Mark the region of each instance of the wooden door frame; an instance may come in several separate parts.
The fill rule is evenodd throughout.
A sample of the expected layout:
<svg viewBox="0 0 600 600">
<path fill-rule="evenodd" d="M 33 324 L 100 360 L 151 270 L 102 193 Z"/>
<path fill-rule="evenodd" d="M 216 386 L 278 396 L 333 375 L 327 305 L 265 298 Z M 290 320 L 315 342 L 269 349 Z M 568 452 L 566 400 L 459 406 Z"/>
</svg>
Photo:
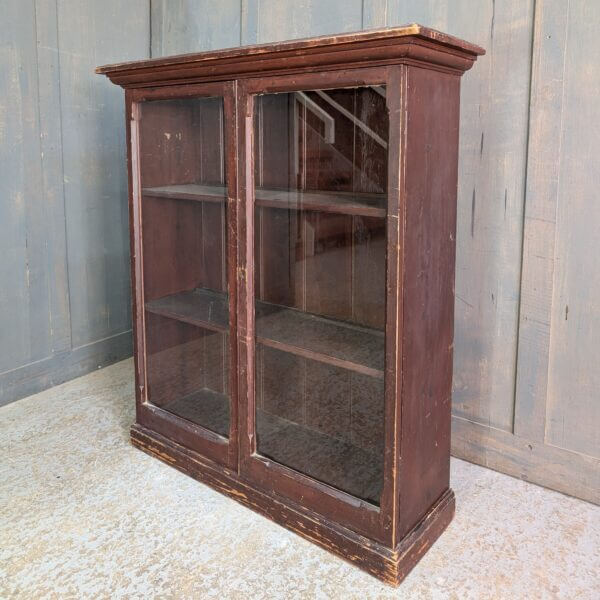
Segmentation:
<svg viewBox="0 0 600 600">
<path fill-rule="evenodd" d="M 136 423 L 153 431 L 231 469 L 237 469 L 238 455 L 238 418 L 236 316 L 237 280 L 236 273 L 237 239 L 233 234 L 237 228 L 237 143 L 235 127 L 236 121 L 236 81 L 224 81 L 211 83 L 193 84 L 126 90 L 127 144 L 129 168 L 129 204 L 132 233 L 130 239 L 133 309 L 133 335 L 135 350 L 136 410 Z M 140 103 L 153 100 L 216 96 L 223 98 L 224 112 L 227 201 L 227 276 L 229 299 L 229 375 L 230 427 L 228 439 L 150 403 L 147 397 L 145 317 L 144 313 L 142 198 L 141 190 L 139 134 Z"/>
<path fill-rule="evenodd" d="M 401 349 L 397 343 L 403 336 L 395 334 L 401 329 L 402 319 L 398 311 L 402 304 L 401 265 L 401 229 L 399 216 L 400 196 L 398 181 L 400 176 L 401 112 L 391 109 L 401 105 L 400 90 L 401 66 L 314 72 L 300 75 L 283 75 L 239 80 L 237 94 L 239 147 L 239 199 L 238 226 L 239 252 L 238 321 L 240 378 L 239 393 L 246 401 L 240 404 L 239 420 L 240 446 L 239 472 L 242 478 L 265 491 L 272 491 L 351 529 L 393 547 L 396 542 L 395 529 L 398 507 L 398 482 L 400 399 L 398 369 L 401 364 Z M 386 221 L 386 323 L 385 410 L 384 425 L 385 429 L 384 478 L 380 508 L 266 458 L 258 456 L 256 452 L 255 417 L 254 234 L 254 187 L 253 100 L 256 95 L 271 93 L 358 86 L 385 84 L 388 88 L 389 131 L 388 182 L 388 213 Z"/>
</svg>

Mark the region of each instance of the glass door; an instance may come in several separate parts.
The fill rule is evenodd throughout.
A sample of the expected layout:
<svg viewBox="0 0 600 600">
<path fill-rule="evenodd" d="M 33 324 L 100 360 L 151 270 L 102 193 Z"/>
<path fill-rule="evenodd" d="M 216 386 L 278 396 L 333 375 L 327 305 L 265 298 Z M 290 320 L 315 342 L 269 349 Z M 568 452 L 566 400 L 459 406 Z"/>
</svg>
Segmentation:
<svg viewBox="0 0 600 600">
<path fill-rule="evenodd" d="M 248 423 L 255 437 L 245 465 L 263 484 L 310 507 L 311 496 L 315 510 L 370 533 L 380 525 L 385 459 L 385 353 L 389 122 L 385 76 L 381 72 L 370 75 L 377 83 L 353 85 L 348 81 L 328 85 L 275 89 L 273 93 L 249 95 L 246 103 L 252 126 L 246 129 L 246 152 L 253 148 L 252 188 L 245 195 L 253 200 L 253 228 L 254 382 Z"/>
<path fill-rule="evenodd" d="M 233 176 L 227 152 L 234 152 L 226 123 L 234 120 L 232 85 L 220 84 L 146 94 L 135 106 L 139 179 L 138 197 L 142 288 L 145 379 L 145 401 L 140 408 L 142 422 L 168 437 L 221 462 L 236 464 L 238 456 L 229 441 L 235 428 L 235 303 L 234 278 L 228 276 L 235 262 L 235 240 L 230 239 L 228 223 L 235 222 L 235 205 L 228 201 Z"/>
</svg>

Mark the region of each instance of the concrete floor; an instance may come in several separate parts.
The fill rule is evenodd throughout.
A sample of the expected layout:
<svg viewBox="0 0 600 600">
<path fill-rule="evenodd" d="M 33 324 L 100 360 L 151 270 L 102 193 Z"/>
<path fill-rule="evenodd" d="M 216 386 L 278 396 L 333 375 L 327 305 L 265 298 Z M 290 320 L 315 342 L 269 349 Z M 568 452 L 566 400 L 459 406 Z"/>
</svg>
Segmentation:
<svg viewBox="0 0 600 600">
<path fill-rule="evenodd" d="M 328 599 L 403 598 L 528 598 L 600 598 L 600 508 L 458 460 L 452 461 L 452 484 L 457 496 L 457 514 L 451 526 L 397 590 L 384 585 L 350 565 L 132 447 L 128 444 L 128 429 L 134 415 L 132 363 L 131 359 L 17 402 L 0 409 L 0 598 L 324 598 Z"/>
</svg>

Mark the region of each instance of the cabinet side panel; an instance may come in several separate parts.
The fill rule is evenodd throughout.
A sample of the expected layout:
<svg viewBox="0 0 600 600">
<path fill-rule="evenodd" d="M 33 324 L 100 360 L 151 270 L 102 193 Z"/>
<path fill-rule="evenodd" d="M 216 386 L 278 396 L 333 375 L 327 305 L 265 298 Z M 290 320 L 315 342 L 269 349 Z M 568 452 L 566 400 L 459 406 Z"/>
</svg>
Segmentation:
<svg viewBox="0 0 600 600">
<path fill-rule="evenodd" d="M 403 536 L 421 519 L 449 485 L 450 427 L 453 327 L 458 135 L 460 77 L 410 66 L 407 70 L 407 117 L 404 195 L 405 237 L 404 245 L 404 287 L 402 381 L 400 400 L 402 404 L 402 425 L 400 481 L 399 535 Z"/>
</svg>

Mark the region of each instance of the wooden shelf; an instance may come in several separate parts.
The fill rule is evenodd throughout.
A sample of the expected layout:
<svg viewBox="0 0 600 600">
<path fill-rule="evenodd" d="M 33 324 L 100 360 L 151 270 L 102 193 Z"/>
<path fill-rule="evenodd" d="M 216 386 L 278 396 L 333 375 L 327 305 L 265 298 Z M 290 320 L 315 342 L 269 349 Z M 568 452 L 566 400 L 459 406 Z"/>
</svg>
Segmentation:
<svg viewBox="0 0 600 600">
<path fill-rule="evenodd" d="M 258 342 L 273 348 L 382 379 L 384 375 L 384 334 L 379 331 L 273 304 L 260 302 L 257 304 L 256 337 Z"/>
<path fill-rule="evenodd" d="M 293 210 L 306 210 L 373 217 L 386 217 L 386 194 L 322 191 L 307 191 L 258 188 L 255 194 L 256 206 Z M 223 202 L 227 196 L 225 187 L 217 185 L 183 184 L 142 189 L 143 195 L 148 196 L 192 200 L 207 202 Z"/>
<path fill-rule="evenodd" d="M 256 422 L 257 432 L 257 452 L 261 455 L 368 502 L 379 505 L 383 479 L 383 452 L 379 453 L 370 452 L 351 443 L 325 434 L 313 428 L 281 418 L 257 408 Z"/>
<path fill-rule="evenodd" d="M 224 202 L 227 196 L 225 187 L 221 185 L 187 184 L 182 184 L 178 185 L 174 185 L 146 188 L 141 189 L 144 196 L 191 200 L 206 202 L 213 202 L 217 203 Z"/>
<path fill-rule="evenodd" d="M 343 440 L 325 434 L 313 428 L 291 421 L 257 408 L 258 453 L 263 456 L 371 503 L 379 505 L 382 482 L 383 454 L 370 451 Z M 229 436 L 230 403 L 227 395 L 204 388 L 193 393 L 162 406 L 167 411 L 225 437 Z"/>
<path fill-rule="evenodd" d="M 364 194 L 344 192 L 331 192 L 288 190 L 257 189 L 255 194 L 257 206 L 294 210 L 303 210 L 376 217 L 386 217 L 385 203 L 386 196 L 382 194 Z"/>
<path fill-rule="evenodd" d="M 226 331 L 228 327 L 228 304 L 226 295 L 215 291 L 202 288 L 198 288 L 190 291 L 186 291 L 163 297 L 147 302 L 145 306 L 146 310 L 155 314 L 168 317 L 207 329 L 215 331 Z"/>
<path fill-rule="evenodd" d="M 229 397 L 224 394 L 216 392 L 207 388 L 203 389 L 173 401 L 161 407 L 165 410 L 180 417 L 203 427 L 224 437 L 229 437 L 230 408 Z"/>
<path fill-rule="evenodd" d="M 286 352 L 381 379 L 384 377 L 384 334 L 380 331 L 333 319 L 323 317 L 278 305 L 257 301 L 256 312 L 256 338 L 258 343 Z M 199 288 L 153 300 L 145 304 L 147 311 L 215 331 L 226 331 L 228 327 L 228 316 L 227 295 L 213 291 Z"/>
</svg>

